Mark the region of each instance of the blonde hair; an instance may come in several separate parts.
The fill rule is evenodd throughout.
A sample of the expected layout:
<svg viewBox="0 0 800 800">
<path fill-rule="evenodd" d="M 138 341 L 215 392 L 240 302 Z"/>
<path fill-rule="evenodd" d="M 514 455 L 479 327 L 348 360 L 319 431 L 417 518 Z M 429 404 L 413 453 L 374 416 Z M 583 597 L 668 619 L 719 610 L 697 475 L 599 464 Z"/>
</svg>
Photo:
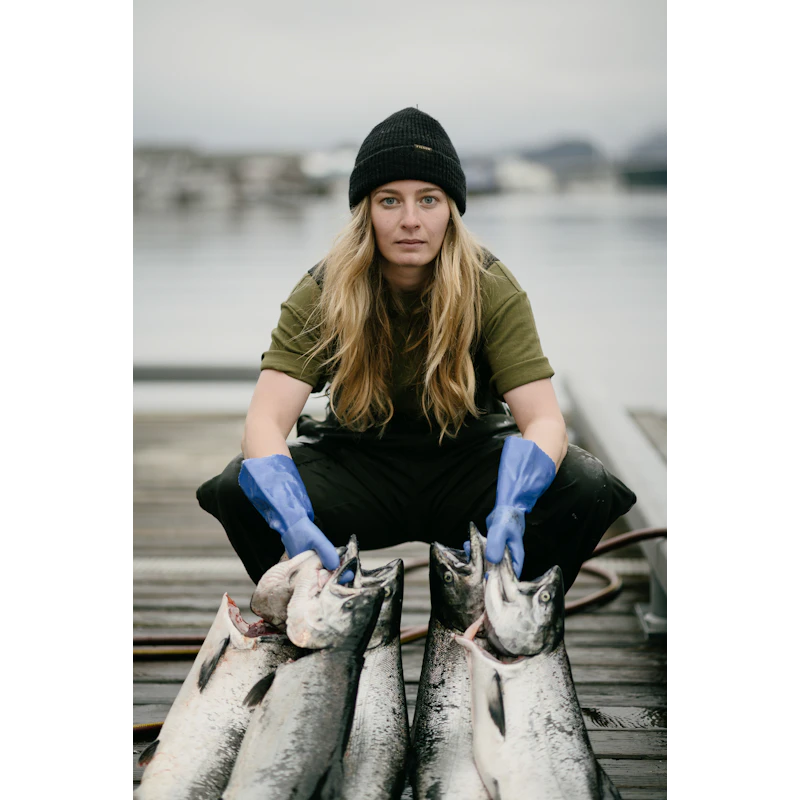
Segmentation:
<svg viewBox="0 0 800 800">
<path fill-rule="evenodd" d="M 350 222 L 340 233 L 323 262 L 324 278 L 320 301 L 308 323 L 319 328 L 320 337 L 309 358 L 322 353 L 332 378 L 329 392 L 332 411 L 343 425 L 358 432 L 377 425 L 383 429 L 395 413 L 390 393 L 394 345 L 389 310 L 399 304 L 380 268 L 379 253 L 372 224 L 369 195 L 355 207 Z M 451 217 L 430 278 L 422 292 L 422 310 L 415 316 L 406 353 L 421 347 L 425 353 L 422 374 L 417 376 L 420 404 L 430 425 L 432 417 L 441 429 L 440 439 L 457 434 L 467 414 L 479 415 L 475 402 L 476 377 L 472 358 L 480 332 L 481 316 L 480 276 L 484 257 L 483 248 L 465 227 L 453 199 L 447 197 Z"/>
</svg>

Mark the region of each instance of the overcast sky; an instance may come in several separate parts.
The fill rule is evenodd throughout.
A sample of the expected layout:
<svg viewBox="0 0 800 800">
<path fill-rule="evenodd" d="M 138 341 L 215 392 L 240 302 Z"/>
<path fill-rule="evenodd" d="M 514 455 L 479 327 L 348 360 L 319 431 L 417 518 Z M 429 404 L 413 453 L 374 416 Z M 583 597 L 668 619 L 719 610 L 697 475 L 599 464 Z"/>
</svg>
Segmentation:
<svg viewBox="0 0 800 800">
<path fill-rule="evenodd" d="M 134 0 L 134 142 L 186 143 L 208 149 L 288 149 L 360 142 L 374 125 L 396 110 L 415 105 L 440 120 L 461 154 L 509 146 L 545 144 L 562 136 L 587 136 L 611 154 L 621 153 L 647 135 L 666 129 L 666 0 L 430 0 L 423 2 L 372 0 L 284 0 Z"/>
</svg>

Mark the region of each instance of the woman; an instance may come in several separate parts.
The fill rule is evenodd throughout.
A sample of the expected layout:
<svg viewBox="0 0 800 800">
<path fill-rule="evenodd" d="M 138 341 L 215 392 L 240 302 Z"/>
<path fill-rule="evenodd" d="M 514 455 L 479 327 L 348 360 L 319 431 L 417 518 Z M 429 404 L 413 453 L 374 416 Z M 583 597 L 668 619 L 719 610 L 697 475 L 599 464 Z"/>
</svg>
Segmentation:
<svg viewBox="0 0 800 800">
<path fill-rule="evenodd" d="M 254 582 L 287 551 L 290 556 L 313 548 L 329 570 L 339 565 L 336 549 L 354 533 L 365 550 L 412 540 L 435 541 L 456 548 L 465 540 L 471 520 L 487 535 L 486 559 L 497 564 L 508 545 L 517 575 L 529 581 L 556 563 L 563 569 L 566 591 L 608 526 L 633 505 L 636 496 L 593 457 L 568 442 L 564 422 L 550 379 L 554 372 L 542 351 L 528 299 L 507 267 L 477 243 L 461 221 L 466 208 L 466 182 L 457 153 L 442 126 L 425 113 L 407 107 L 373 128 L 360 148 L 350 180 L 351 219 L 324 260 L 302 277 L 283 306 L 246 418 L 241 455 L 196 492 L 201 506 L 219 520 Z M 324 423 L 299 415 L 312 391 L 321 391 L 327 384 L 331 404 Z M 287 444 L 286 438 L 296 422 L 299 438 Z"/>
</svg>

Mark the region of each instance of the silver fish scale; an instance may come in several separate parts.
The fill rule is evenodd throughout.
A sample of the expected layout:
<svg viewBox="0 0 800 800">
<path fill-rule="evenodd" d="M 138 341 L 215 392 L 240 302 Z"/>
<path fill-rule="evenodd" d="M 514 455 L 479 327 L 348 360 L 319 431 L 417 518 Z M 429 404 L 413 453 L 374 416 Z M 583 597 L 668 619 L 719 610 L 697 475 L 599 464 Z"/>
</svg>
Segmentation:
<svg viewBox="0 0 800 800">
<path fill-rule="evenodd" d="M 352 728 L 344 759 L 344 783 L 341 794 L 342 800 L 392 800 L 400 796 L 404 785 L 404 766 L 409 743 L 409 730 L 405 697 L 399 637 L 392 641 L 367 651 L 360 678 Z"/>
<path fill-rule="evenodd" d="M 357 685 L 360 659 L 353 652 L 344 650 L 322 650 L 302 657 L 298 661 L 281 666 L 269 691 L 252 718 L 224 794 L 224 800 L 262 800 L 266 798 L 311 798 L 320 783 L 328 783 L 321 797 L 337 797 L 342 775 L 342 755 L 349 730 Z"/>
<path fill-rule="evenodd" d="M 453 632 L 433 617 L 430 624 L 417 701 L 414 725 L 414 760 L 412 782 L 415 798 L 433 798 L 437 800 L 489 800 L 489 795 L 475 765 L 473 753 L 470 680 L 469 670 L 465 651 L 453 640 Z"/>
<path fill-rule="evenodd" d="M 244 698 L 258 681 L 288 659 L 298 655 L 299 650 L 283 636 L 270 637 L 266 642 L 249 640 L 245 649 L 238 649 L 235 635 L 209 677 L 206 687 L 201 692 L 198 683 L 201 668 L 218 653 L 223 640 L 230 634 L 228 602 L 224 599 L 216 618 L 171 708 L 159 734 L 156 752 L 144 771 L 141 784 L 133 796 L 138 800 L 218 800 L 228 780 L 241 742 L 252 714 L 252 709 L 243 705 Z"/>
<path fill-rule="evenodd" d="M 596 760 L 590 744 L 575 690 L 565 646 L 563 640 L 552 653 L 533 656 L 511 664 L 502 664 L 471 654 L 473 716 L 475 733 L 474 752 L 476 763 L 494 800 L 618 800 L 619 794 Z M 502 696 L 503 734 L 492 717 L 491 698 L 496 697 L 498 687 Z"/>
</svg>

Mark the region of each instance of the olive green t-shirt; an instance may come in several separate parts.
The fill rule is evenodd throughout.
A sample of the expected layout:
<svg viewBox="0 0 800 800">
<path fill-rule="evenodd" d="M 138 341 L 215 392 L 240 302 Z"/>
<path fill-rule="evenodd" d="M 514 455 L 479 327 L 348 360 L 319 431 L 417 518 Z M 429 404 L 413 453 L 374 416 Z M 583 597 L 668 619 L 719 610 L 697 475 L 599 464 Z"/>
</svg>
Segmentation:
<svg viewBox="0 0 800 800">
<path fill-rule="evenodd" d="M 499 401 L 506 392 L 530 382 L 550 377 L 555 374 L 542 350 L 528 297 L 506 266 L 495 259 L 481 273 L 482 319 L 480 343 L 474 358 L 477 384 L 476 405 L 484 411 L 500 410 Z M 318 332 L 306 324 L 320 297 L 321 289 L 314 277 L 307 272 L 282 305 L 277 327 L 273 330 L 270 349 L 262 354 L 261 369 L 273 369 L 310 384 L 314 391 L 321 391 L 328 381 L 321 354 L 310 360 L 307 355 L 318 340 Z M 418 383 L 424 356 L 419 347 L 410 353 L 404 351 L 414 314 L 422 308 L 417 294 L 402 296 L 403 309 L 394 309 L 390 314 L 395 346 L 391 394 L 396 414 L 418 418 L 422 413 L 418 397 Z"/>
</svg>

